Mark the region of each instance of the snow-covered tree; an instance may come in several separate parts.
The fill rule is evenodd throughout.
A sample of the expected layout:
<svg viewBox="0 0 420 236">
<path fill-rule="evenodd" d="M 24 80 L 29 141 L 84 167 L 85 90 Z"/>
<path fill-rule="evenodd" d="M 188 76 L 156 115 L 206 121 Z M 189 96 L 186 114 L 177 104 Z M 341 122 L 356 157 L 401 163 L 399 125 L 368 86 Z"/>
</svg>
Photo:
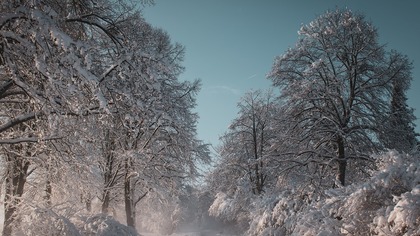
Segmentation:
<svg viewBox="0 0 420 236">
<path fill-rule="evenodd" d="M 199 82 L 181 82 L 176 78 L 182 70 L 183 47 L 179 44 L 172 44 L 168 35 L 161 30 L 152 27 L 134 10 L 132 1 L 61 1 L 1 1 L 0 6 L 0 103 L 2 110 L 0 122 L 0 140 L 4 165 L 5 185 L 5 220 L 4 235 L 11 235 L 12 228 L 19 229 L 19 216 L 24 213 L 20 209 L 45 210 L 55 213 L 43 215 L 68 218 L 83 208 L 80 201 L 90 210 L 93 196 L 101 195 L 103 212 L 107 212 L 111 199 L 125 196 L 132 208 L 128 216 L 130 226 L 134 226 L 135 205 L 151 190 L 163 197 L 169 192 L 175 192 L 180 182 L 195 175 L 197 161 L 208 159 L 207 147 L 196 138 L 197 115 L 191 111 L 195 105 L 195 96 L 199 89 Z M 31 187 L 25 187 L 28 180 Z M 153 1 L 141 1 L 145 4 Z M 120 193 L 114 190 L 119 187 Z"/>
<path fill-rule="evenodd" d="M 260 194 L 264 192 L 266 187 L 274 182 L 270 172 L 270 162 L 272 157 L 270 156 L 271 146 L 275 138 L 274 124 L 276 113 L 276 104 L 274 96 L 270 91 L 265 94 L 261 91 L 257 91 L 246 93 L 238 105 L 239 109 L 238 117 L 232 122 L 227 133 L 221 137 L 222 143 L 220 150 L 220 158 L 228 162 L 217 167 L 229 172 L 239 172 L 237 178 L 247 178 L 250 190 L 254 194 Z"/>
<path fill-rule="evenodd" d="M 400 59 L 405 67 L 400 74 L 393 79 L 392 84 L 390 107 L 387 119 L 384 123 L 383 133 L 380 137 L 386 148 L 393 149 L 402 152 L 406 152 L 408 153 L 415 150 L 417 143 L 414 121 L 416 118 L 413 113 L 413 109 L 408 106 L 407 101 L 407 91 L 410 87 L 410 83 L 412 79 L 410 72 L 412 66 L 408 59 L 395 52 L 394 57 L 401 57 Z"/>
<path fill-rule="evenodd" d="M 11 234 L 11 223 L 15 218 L 14 214 L 18 199 L 23 194 L 26 178 L 31 171 L 29 167 L 31 161 L 45 151 L 45 146 L 39 142 L 60 138 L 49 133 L 48 117 L 52 115 L 86 115 L 105 107 L 102 93 L 97 86 L 99 81 L 98 76 L 90 72 L 91 62 L 89 56 L 92 48 L 89 42 L 87 31 L 81 30 L 79 25 L 73 24 L 69 17 L 76 15 L 81 12 L 71 12 L 81 5 L 68 8 L 69 12 L 63 12 L 62 6 L 46 1 L 41 2 L 25 1 L 2 1 L 0 5 L 1 16 L 0 25 L 0 97 L 2 109 L 0 131 L 2 148 L 7 152 L 6 156 L 15 155 L 8 159 L 9 167 L 6 171 L 6 179 L 11 178 L 6 185 L 5 217 L 4 234 Z M 84 5 L 86 11 L 95 12 L 91 5 Z"/>
<path fill-rule="evenodd" d="M 178 45 L 171 45 L 167 34 L 159 30 L 155 30 L 145 23 L 140 21 L 142 30 L 137 29 L 137 33 L 131 36 L 136 43 L 130 52 L 135 52 L 129 61 L 124 62 L 121 67 L 117 68 L 108 75 L 116 77 L 103 83 L 114 97 L 114 108 L 119 112 L 114 116 L 122 123 L 116 125 L 120 131 L 117 137 L 120 144 L 120 155 L 124 160 L 124 198 L 128 225 L 135 226 L 136 220 L 135 214 L 137 205 L 152 189 L 165 189 L 169 191 L 174 191 L 173 180 L 179 178 L 191 177 L 194 171 L 196 158 L 202 155 L 195 155 L 201 145 L 195 137 L 195 125 L 197 117 L 191 111 L 195 103 L 194 95 L 199 89 L 199 83 L 178 82 L 177 77 L 180 71 L 179 61 L 182 57 L 183 48 Z M 145 40 L 141 35 L 146 36 Z"/>
<path fill-rule="evenodd" d="M 289 124 L 288 136 L 297 143 L 298 148 L 281 151 L 280 157 L 294 163 L 298 166 L 307 168 L 310 173 L 323 176 L 314 181 L 322 185 L 346 185 L 346 176 L 352 176 L 353 181 L 368 170 L 371 162 L 368 154 L 380 150 L 379 136 L 383 130 L 382 124 L 387 118 L 393 82 L 410 74 L 410 68 L 405 57 L 395 52 L 387 52 L 384 46 L 379 44 L 377 31 L 371 23 L 365 20 L 364 16 L 348 10 L 336 10 L 327 12 L 299 30 L 299 40 L 295 47 L 291 48 L 284 54 L 276 59 L 269 77 L 272 81 L 274 86 L 279 88 L 286 112 L 286 120 Z"/>
<path fill-rule="evenodd" d="M 209 184 L 216 195 L 216 199 L 210 209 L 211 214 L 218 217 L 236 221 L 248 221 L 246 217 L 251 200 L 262 194 L 275 185 L 277 178 L 276 168 L 277 164 L 273 162 L 273 157 L 271 154 L 271 147 L 276 141 L 276 132 L 275 127 L 277 112 L 279 106 L 272 92 L 254 91 L 244 95 L 238 105 L 239 109 L 238 117 L 233 121 L 228 130 L 221 138 L 222 143 L 219 149 L 219 159 L 216 164 L 215 168 L 209 176 Z"/>
</svg>

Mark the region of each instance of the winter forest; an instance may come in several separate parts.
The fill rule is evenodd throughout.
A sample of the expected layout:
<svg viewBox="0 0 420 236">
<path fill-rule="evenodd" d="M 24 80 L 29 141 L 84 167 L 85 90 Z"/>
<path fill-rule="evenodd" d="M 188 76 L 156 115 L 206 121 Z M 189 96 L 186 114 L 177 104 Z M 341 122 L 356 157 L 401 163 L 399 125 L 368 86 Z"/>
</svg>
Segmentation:
<svg viewBox="0 0 420 236">
<path fill-rule="evenodd" d="M 344 9 L 326 11 L 299 29 L 295 45 L 276 58 L 267 77 L 272 83 L 272 89 L 250 91 L 238 101 L 239 113 L 221 137 L 216 156 L 211 154 L 209 145 L 198 138 L 196 127 L 199 115 L 193 112 L 202 81 L 180 81 L 179 76 L 183 71 L 184 45 L 171 41 L 170 35 L 163 30 L 152 26 L 142 17 L 141 10 L 145 5 L 153 4 L 152 0 L 64 0 L 1 0 L 0 5 L 0 125 L 1 221 L 3 235 L 300 235 L 420 235 L 420 156 L 413 109 L 407 105 L 407 91 L 410 87 L 412 64 L 410 58 L 379 43 L 378 29 L 363 14 Z"/>
</svg>

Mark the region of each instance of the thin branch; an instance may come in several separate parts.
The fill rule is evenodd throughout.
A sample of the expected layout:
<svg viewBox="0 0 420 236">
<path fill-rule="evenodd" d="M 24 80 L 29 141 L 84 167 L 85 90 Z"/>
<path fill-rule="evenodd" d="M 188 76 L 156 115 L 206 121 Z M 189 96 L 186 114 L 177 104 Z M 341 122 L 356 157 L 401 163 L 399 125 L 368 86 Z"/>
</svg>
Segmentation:
<svg viewBox="0 0 420 236">
<path fill-rule="evenodd" d="M 42 114 L 41 112 L 29 112 L 31 113 L 24 114 L 19 116 L 15 118 L 10 120 L 4 124 L 3 123 L 0 127 L 0 133 L 5 131 L 17 125 L 30 120 L 34 119 Z"/>
<path fill-rule="evenodd" d="M 46 138 L 30 137 L 26 137 L 24 138 L 4 139 L 1 139 L 0 141 L 0 145 L 9 144 L 29 143 L 31 142 L 34 143 L 44 141 L 49 141 L 53 140 L 62 139 L 62 137 L 52 137 Z"/>
<path fill-rule="evenodd" d="M 145 197 L 146 197 L 148 193 L 153 189 L 151 188 L 149 188 L 149 190 L 145 192 L 145 193 L 138 197 L 136 201 L 135 200 L 134 205 L 135 207 L 138 203 L 139 202 Z"/>
</svg>

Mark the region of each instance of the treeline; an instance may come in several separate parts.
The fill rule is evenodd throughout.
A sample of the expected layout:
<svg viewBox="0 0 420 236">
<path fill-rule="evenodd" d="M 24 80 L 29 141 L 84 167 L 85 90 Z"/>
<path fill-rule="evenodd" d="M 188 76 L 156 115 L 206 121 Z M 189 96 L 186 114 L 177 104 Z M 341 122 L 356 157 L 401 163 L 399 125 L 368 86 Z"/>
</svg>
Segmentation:
<svg viewBox="0 0 420 236">
<path fill-rule="evenodd" d="M 417 134 L 414 129 L 413 109 L 408 106 L 406 92 L 410 88 L 412 64 L 407 57 L 393 50 L 389 51 L 379 41 L 377 30 L 363 15 L 347 10 L 328 11 L 300 29 L 297 44 L 275 59 L 269 78 L 272 82 L 272 89 L 266 92 L 254 91 L 247 93 L 238 104 L 239 112 L 227 131 L 221 138 L 220 155 L 215 168 L 208 177 L 208 189 L 216 197 L 209 211 L 212 215 L 238 225 L 250 235 L 304 235 L 340 235 L 386 235 L 390 234 L 411 235 L 419 226 L 418 220 L 419 205 L 413 199 L 419 199 L 419 183 L 403 182 L 409 176 L 413 177 L 419 170 Z M 385 155 L 378 155 L 392 149 L 398 152 L 412 154 L 415 158 L 398 159 L 393 167 L 402 171 L 392 177 L 383 177 L 381 172 L 393 172 L 391 160 Z M 405 193 L 411 196 L 404 206 L 407 215 L 413 214 L 397 223 L 389 214 L 397 210 Z M 407 165 L 414 169 L 402 175 Z M 400 155 L 393 153 L 391 158 L 396 158 Z"/>
<path fill-rule="evenodd" d="M 0 2 L 0 148 L 4 214 L 3 235 L 55 235 L 100 234 L 105 232 L 117 234 L 135 234 L 136 223 L 142 222 L 170 233 L 180 220 L 179 196 L 184 194 L 185 186 L 198 176 L 198 164 L 209 162 L 208 148 L 196 136 L 197 115 L 193 111 L 201 82 L 185 82 L 177 79 L 183 69 L 184 46 L 171 42 L 169 35 L 162 30 L 151 26 L 141 17 L 140 10 L 152 1 L 115 1 L 107 0 L 45 1 L 5 0 Z M 117 214 L 123 209 L 124 218 L 129 228 L 124 227 L 108 216 Z"/>
</svg>

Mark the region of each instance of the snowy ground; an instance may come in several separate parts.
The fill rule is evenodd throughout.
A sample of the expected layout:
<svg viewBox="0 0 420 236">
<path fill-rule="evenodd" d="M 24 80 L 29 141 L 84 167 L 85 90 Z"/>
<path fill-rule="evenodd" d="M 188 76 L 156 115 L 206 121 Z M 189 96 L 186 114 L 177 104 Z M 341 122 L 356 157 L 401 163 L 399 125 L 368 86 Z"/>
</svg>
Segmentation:
<svg viewBox="0 0 420 236">
<path fill-rule="evenodd" d="M 215 230 L 201 230 L 203 231 L 185 232 L 176 233 L 169 235 L 172 236 L 235 236 L 237 235 L 230 234 L 226 234 L 222 232 L 219 232 Z M 162 235 L 155 234 L 149 233 L 141 233 L 142 236 L 164 236 Z"/>
<path fill-rule="evenodd" d="M 241 235 L 234 232 L 236 232 L 234 228 L 224 225 L 225 226 L 219 225 L 218 224 L 219 227 L 210 224 L 205 227 L 198 227 L 191 224 L 192 225 L 182 227 L 177 230 L 177 232 L 170 235 L 171 236 L 237 236 Z M 152 233 L 139 233 L 143 236 L 163 236 L 163 235 Z"/>
</svg>

